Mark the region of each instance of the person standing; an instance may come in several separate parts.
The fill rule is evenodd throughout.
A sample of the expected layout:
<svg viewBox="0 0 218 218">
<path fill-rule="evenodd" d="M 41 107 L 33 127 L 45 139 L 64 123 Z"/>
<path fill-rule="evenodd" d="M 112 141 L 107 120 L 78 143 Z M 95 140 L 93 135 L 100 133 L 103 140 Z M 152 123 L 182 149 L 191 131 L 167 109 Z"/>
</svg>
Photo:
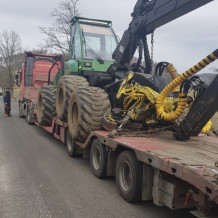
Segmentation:
<svg viewBox="0 0 218 218">
<path fill-rule="evenodd" d="M 4 106 L 5 110 L 5 117 L 11 116 L 10 111 L 11 113 L 11 97 L 10 90 L 7 88 L 4 96 L 3 97 Z"/>
</svg>

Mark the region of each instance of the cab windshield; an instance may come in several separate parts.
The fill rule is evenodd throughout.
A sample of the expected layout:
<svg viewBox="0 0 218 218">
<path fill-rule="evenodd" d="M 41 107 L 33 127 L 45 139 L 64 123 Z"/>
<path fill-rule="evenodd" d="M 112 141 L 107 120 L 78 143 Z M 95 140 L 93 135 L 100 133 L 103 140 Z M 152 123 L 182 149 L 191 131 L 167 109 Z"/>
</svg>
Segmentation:
<svg viewBox="0 0 218 218">
<path fill-rule="evenodd" d="M 84 57 L 88 59 L 95 59 L 99 60 L 100 59 L 110 61 L 112 61 L 112 54 L 115 49 L 117 45 L 117 40 L 116 42 L 115 36 L 113 32 L 110 28 L 100 26 L 96 26 L 84 24 L 80 24 L 83 36 L 84 53 Z"/>
</svg>

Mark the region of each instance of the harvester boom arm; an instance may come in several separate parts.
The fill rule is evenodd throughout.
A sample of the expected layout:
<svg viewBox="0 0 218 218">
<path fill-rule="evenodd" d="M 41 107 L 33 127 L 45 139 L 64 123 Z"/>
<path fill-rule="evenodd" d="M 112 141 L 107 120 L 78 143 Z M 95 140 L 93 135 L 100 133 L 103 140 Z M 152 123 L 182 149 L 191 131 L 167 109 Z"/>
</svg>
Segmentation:
<svg viewBox="0 0 218 218">
<path fill-rule="evenodd" d="M 124 33 L 120 42 L 114 52 L 113 57 L 118 65 L 124 65 L 130 62 L 137 48 L 138 44 L 141 39 L 145 39 L 146 35 L 150 34 L 157 28 L 164 25 L 169 22 L 200 7 L 214 0 L 138 0 L 135 5 L 133 13 L 131 15 L 133 17 L 128 29 Z"/>
</svg>

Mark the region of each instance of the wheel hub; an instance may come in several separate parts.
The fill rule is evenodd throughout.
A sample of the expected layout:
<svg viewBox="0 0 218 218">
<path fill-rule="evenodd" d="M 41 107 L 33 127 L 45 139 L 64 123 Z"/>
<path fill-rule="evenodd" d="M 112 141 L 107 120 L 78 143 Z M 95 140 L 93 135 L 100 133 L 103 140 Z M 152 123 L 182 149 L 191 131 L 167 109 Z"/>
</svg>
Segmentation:
<svg viewBox="0 0 218 218">
<path fill-rule="evenodd" d="M 95 169 L 99 169 L 100 168 L 101 160 L 101 153 L 100 148 L 96 146 L 96 147 L 93 154 L 93 165 Z"/>
<path fill-rule="evenodd" d="M 122 167 L 121 167 L 119 175 L 120 179 L 120 184 L 122 188 L 124 191 L 128 191 L 130 188 L 132 184 L 132 173 L 131 168 L 128 162 L 126 160 L 124 163 L 123 161 Z"/>
</svg>

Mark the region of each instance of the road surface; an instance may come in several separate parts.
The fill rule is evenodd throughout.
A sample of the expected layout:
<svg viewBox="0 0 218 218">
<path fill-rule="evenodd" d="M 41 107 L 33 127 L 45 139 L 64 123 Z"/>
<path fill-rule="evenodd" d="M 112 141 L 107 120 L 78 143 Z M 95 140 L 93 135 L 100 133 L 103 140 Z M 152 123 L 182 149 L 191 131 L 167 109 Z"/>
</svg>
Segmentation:
<svg viewBox="0 0 218 218">
<path fill-rule="evenodd" d="M 18 117 L 18 102 L 12 102 L 12 117 L 4 117 L 2 97 L 0 99 L 0 218 L 27 218 L 49 217 L 66 218 L 70 217 L 77 218 L 89 218 L 94 217 L 105 218 L 140 217 L 155 218 L 182 218 L 193 217 L 186 211 L 172 211 L 165 207 L 158 207 L 149 202 L 142 202 L 135 204 L 131 204 L 124 201 L 118 194 L 114 178 L 102 180 L 95 178 L 90 171 L 89 160 L 78 158 L 73 159 L 68 156 L 64 145 L 40 128 L 34 125 L 28 125 L 25 120 Z"/>
</svg>

